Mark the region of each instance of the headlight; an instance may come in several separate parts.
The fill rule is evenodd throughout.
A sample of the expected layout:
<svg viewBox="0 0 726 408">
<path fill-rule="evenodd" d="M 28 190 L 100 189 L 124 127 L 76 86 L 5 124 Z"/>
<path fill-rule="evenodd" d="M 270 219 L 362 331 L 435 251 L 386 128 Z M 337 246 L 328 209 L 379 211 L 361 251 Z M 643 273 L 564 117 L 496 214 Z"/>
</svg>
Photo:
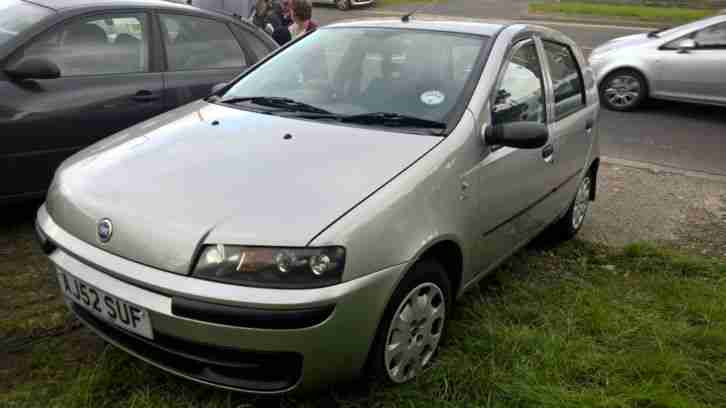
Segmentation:
<svg viewBox="0 0 726 408">
<path fill-rule="evenodd" d="M 345 261 L 345 250 L 341 247 L 307 248 L 281 248 L 219 245 L 204 246 L 193 274 L 195 277 L 228 283 L 271 288 L 316 288 L 340 283 Z"/>
</svg>

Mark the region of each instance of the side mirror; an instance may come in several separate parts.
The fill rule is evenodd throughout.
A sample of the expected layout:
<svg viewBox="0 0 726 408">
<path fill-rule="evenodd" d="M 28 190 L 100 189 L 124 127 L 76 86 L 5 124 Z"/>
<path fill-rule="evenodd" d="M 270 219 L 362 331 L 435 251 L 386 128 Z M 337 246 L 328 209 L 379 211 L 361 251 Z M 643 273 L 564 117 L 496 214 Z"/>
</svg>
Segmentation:
<svg viewBox="0 0 726 408">
<path fill-rule="evenodd" d="M 228 85 L 228 83 L 224 82 L 225 83 L 220 83 L 213 86 L 212 89 L 212 94 L 216 94 Z"/>
<path fill-rule="evenodd" d="M 487 126 L 484 132 L 484 140 L 487 145 L 492 146 L 504 146 L 525 149 L 534 149 L 542 147 L 548 142 L 548 129 L 546 125 L 538 122 L 513 122 L 492 126 Z"/>
<path fill-rule="evenodd" d="M 44 58 L 28 58 L 21 61 L 16 67 L 7 69 L 5 71 L 11 78 L 19 80 L 34 79 L 52 79 L 59 78 L 61 74 L 60 69 L 56 63 Z"/>
<path fill-rule="evenodd" d="M 696 49 L 697 45 L 696 41 L 692 39 L 687 38 L 679 41 L 675 44 L 676 48 L 677 48 L 679 53 L 687 53 L 691 50 Z"/>
</svg>

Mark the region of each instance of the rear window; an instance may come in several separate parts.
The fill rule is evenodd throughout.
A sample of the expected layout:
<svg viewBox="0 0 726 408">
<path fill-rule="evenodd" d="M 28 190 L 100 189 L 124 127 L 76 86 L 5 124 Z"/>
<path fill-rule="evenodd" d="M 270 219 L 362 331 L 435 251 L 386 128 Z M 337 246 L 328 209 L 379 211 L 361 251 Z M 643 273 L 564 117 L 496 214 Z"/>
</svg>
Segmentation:
<svg viewBox="0 0 726 408">
<path fill-rule="evenodd" d="M 0 3 L 0 46 L 2 46 L 20 33 L 53 13 L 51 10 L 29 3 L 19 0 L 2 0 Z"/>
</svg>

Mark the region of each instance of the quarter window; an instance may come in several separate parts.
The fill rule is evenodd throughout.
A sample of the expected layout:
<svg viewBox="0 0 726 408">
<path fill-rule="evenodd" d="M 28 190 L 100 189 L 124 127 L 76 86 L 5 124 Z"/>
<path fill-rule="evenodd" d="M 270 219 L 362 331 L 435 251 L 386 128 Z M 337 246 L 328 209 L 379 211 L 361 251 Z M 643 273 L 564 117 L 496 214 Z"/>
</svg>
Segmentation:
<svg viewBox="0 0 726 408">
<path fill-rule="evenodd" d="M 697 32 L 693 36 L 693 38 L 696 42 L 698 48 L 703 48 L 707 49 L 711 48 L 726 49 L 726 23 L 720 23 L 722 24 L 717 24 Z"/>
<path fill-rule="evenodd" d="M 526 44 L 520 46 L 513 54 L 507 65 L 494 99 L 493 114 L 493 122 L 498 125 L 506 123 L 528 121 L 546 123 L 545 104 L 541 66 L 534 41 L 529 40 Z"/>
<path fill-rule="evenodd" d="M 160 15 L 164 31 L 164 39 L 167 57 L 167 63 L 169 71 L 179 71 L 209 69 L 242 68 L 246 66 L 246 61 L 241 47 L 226 24 L 207 19 L 180 15 Z"/>
<path fill-rule="evenodd" d="M 14 61 L 18 63 L 27 58 L 36 57 L 48 59 L 59 66 L 62 77 L 136 73 L 148 71 L 148 32 L 145 14 L 133 14 L 131 15 L 112 15 L 81 20 L 66 25 L 41 36 L 22 52 Z"/>
<path fill-rule="evenodd" d="M 545 52 L 549 67 L 552 80 L 553 90 L 555 101 L 555 120 L 559 120 L 580 109 L 585 106 L 585 98 L 584 87 L 581 72 L 572 51 L 568 46 L 548 41 L 543 41 Z"/>
</svg>

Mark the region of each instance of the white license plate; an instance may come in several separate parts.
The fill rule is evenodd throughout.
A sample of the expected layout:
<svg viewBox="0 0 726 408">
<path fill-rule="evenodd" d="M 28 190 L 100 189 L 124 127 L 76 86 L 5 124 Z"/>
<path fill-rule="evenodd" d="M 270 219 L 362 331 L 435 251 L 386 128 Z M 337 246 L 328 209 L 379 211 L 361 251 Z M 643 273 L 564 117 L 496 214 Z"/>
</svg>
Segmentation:
<svg viewBox="0 0 726 408">
<path fill-rule="evenodd" d="M 153 333 L 148 312 L 143 308 L 125 301 L 113 295 L 107 293 L 63 271 L 58 270 L 58 276 L 61 289 L 66 297 L 96 316 L 121 328 L 149 339 L 153 339 Z"/>
</svg>

